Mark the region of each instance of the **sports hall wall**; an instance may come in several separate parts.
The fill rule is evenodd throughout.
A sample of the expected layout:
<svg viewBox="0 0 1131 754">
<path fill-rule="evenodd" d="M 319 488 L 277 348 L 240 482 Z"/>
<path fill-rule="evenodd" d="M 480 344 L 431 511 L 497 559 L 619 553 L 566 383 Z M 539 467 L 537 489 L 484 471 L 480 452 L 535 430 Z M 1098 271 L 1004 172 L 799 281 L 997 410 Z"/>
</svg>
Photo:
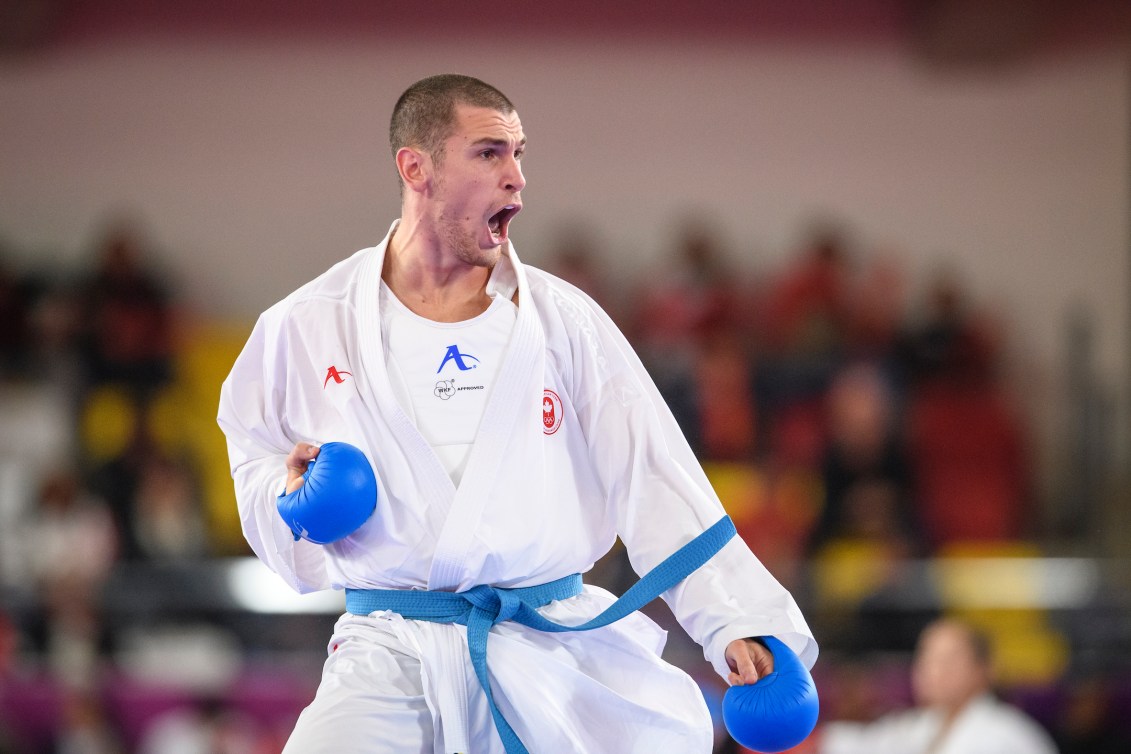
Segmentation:
<svg viewBox="0 0 1131 754">
<path fill-rule="evenodd" d="M 1131 59 L 1125 51 L 1072 55 L 986 70 L 933 69 L 894 44 L 805 44 L 612 39 L 445 43 L 423 54 L 415 41 L 149 38 L 139 35 L 14 58 L 0 66 L 0 235 L 21 264 L 79 269 L 89 263 L 91 241 L 111 215 L 125 213 L 142 222 L 161 268 L 176 282 L 183 305 L 201 317 L 246 322 L 279 297 L 344 255 L 379 239 L 399 207 L 384 134 L 391 102 L 407 84 L 434 71 L 459 70 L 496 82 L 517 104 L 528 135 L 526 207 L 512 234 L 526 260 L 546 264 L 564 232 L 589 236 L 604 269 L 626 284 L 661 272 L 673 251 L 672 234 L 684 221 L 707 223 L 737 266 L 751 274 L 774 267 L 795 252 L 810 221 L 820 216 L 842 221 L 856 247 L 900 265 L 910 307 L 927 277 L 941 269 L 957 271 L 970 290 L 1004 319 L 1037 428 L 1046 476 L 1055 476 L 1056 436 L 1062 425 L 1068 316 L 1083 309 L 1094 327 L 1094 370 L 1113 397 L 1124 388 L 1128 361 L 1129 127 Z"/>
</svg>

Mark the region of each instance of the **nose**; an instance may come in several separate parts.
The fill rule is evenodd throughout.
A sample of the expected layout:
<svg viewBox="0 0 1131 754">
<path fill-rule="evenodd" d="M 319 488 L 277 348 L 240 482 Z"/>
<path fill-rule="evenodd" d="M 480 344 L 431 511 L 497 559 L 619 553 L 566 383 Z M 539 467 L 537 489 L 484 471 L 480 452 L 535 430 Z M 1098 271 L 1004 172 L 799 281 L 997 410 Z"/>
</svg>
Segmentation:
<svg viewBox="0 0 1131 754">
<path fill-rule="evenodd" d="M 504 188 L 509 192 L 518 193 L 525 187 L 526 183 L 519 160 L 511 156 L 508 161 L 506 170 L 504 174 Z"/>
</svg>

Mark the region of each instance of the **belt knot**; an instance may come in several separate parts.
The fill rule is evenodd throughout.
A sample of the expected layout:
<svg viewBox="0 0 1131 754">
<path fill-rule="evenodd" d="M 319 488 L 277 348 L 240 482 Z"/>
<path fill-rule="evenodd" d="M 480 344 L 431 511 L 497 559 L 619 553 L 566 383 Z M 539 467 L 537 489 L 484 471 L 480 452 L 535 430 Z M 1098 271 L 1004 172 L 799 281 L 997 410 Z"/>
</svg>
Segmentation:
<svg viewBox="0 0 1131 754">
<path fill-rule="evenodd" d="M 485 585 L 479 585 L 460 594 L 489 620 L 492 625 L 512 619 L 524 602 L 511 591 Z"/>
</svg>

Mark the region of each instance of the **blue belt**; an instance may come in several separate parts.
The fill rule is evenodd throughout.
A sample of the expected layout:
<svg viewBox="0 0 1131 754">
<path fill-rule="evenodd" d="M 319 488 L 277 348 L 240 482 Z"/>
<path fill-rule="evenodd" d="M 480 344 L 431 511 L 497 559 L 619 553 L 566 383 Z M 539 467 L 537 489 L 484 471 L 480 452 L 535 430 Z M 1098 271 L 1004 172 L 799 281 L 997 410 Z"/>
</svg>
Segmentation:
<svg viewBox="0 0 1131 754">
<path fill-rule="evenodd" d="M 582 576 L 575 574 L 537 586 L 510 589 L 480 585 L 463 592 L 346 589 L 346 610 L 354 615 L 367 615 L 376 611 L 394 611 L 406 618 L 442 623 L 457 623 L 466 626 L 469 652 L 476 675 L 487 697 L 496 728 L 508 754 L 529 754 L 527 749 L 496 706 L 487 675 L 487 639 L 491 626 L 502 621 L 511 620 L 535 629 L 547 632 L 587 631 L 605 626 L 636 611 L 681 581 L 717 553 L 737 533 L 731 519 L 726 516 L 657 565 L 600 614 L 587 622 L 576 626 L 565 626 L 544 618 L 535 609 L 551 602 L 575 596 L 582 591 Z"/>
</svg>

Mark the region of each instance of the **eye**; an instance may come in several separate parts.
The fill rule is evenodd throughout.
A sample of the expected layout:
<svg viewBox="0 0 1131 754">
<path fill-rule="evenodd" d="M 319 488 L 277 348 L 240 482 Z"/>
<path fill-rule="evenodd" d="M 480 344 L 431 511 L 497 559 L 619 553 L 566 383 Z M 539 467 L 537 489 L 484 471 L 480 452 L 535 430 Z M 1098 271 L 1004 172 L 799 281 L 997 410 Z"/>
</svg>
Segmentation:
<svg viewBox="0 0 1131 754">
<path fill-rule="evenodd" d="M 525 149 L 516 149 L 514 152 L 514 159 L 521 161 L 525 153 Z"/>
<path fill-rule="evenodd" d="M 486 159 L 490 159 L 494 157 L 495 153 L 493 149 L 485 149 L 479 153 L 479 157 Z"/>
</svg>

